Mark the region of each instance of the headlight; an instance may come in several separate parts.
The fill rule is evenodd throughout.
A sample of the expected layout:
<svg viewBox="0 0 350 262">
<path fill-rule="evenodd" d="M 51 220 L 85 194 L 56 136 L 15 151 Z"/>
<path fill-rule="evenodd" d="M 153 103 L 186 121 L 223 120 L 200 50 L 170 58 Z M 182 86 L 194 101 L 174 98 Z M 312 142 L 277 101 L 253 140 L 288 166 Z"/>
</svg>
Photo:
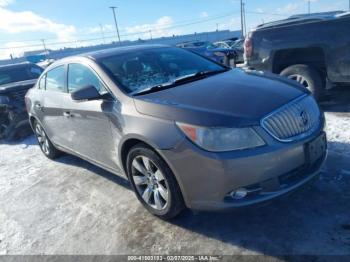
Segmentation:
<svg viewBox="0 0 350 262">
<path fill-rule="evenodd" d="M 250 128 L 210 128 L 191 125 L 180 123 L 176 123 L 178 127 L 182 130 L 187 137 L 197 145 L 205 150 L 215 152 L 221 152 L 239 150 L 258 147 L 265 145 L 264 140 L 256 133 L 254 129 Z"/>
</svg>

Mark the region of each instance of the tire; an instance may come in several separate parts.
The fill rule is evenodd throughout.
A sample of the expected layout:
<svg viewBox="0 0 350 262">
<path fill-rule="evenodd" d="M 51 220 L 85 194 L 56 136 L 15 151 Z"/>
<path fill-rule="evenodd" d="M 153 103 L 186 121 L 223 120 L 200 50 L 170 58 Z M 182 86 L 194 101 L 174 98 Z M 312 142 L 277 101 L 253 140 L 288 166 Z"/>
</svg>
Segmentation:
<svg viewBox="0 0 350 262">
<path fill-rule="evenodd" d="M 310 66 L 301 64 L 299 65 L 294 65 L 289 67 L 285 69 L 281 72 L 281 75 L 297 81 L 298 82 L 308 89 L 313 95 L 316 100 L 320 100 L 321 97 L 324 90 L 324 86 L 325 86 L 321 73 L 319 72 L 314 68 Z"/>
<path fill-rule="evenodd" d="M 127 166 L 127 175 L 134 191 L 138 199 L 150 213 L 156 216 L 167 220 L 178 216 L 185 207 L 182 195 L 179 187 L 174 175 L 164 160 L 151 149 L 141 142 L 135 146 L 129 151 L 126 164 Z"/>
<path fill-rule="evenodd" d="M 61 154 L 62 156 L 62 152 L 55 148 L 55 147 L 47 136 L 42 126 L 36 121 L 35 121 L 33 125 L 34 129 L 34 133 L 36 137 L 40 148 L 43 153 L 47 158 L 52 159 L 52 160 L 58 158 Z"/>
</svg>

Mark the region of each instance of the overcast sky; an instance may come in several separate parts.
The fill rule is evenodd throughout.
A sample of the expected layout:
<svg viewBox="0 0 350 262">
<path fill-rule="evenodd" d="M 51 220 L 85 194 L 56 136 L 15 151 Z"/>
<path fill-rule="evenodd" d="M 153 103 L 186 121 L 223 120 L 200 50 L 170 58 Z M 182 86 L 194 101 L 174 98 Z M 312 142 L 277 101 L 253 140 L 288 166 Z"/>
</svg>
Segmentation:
<svg viewBox="0 0 350 262">
<path fill-rule="evenodd" d="M 117 6 L 117 16 L 122 39 L 135 39 L 139 38 L 148 39 L 151 33 L 155 37 L 216 30 L 217 26 L 221 30 L 225 29 L 240 30 L 239 0 L 0 0 L 0 59 L 8 58 L 11 53 L 17 56 L 27 50 L 41 49 L 41 39 L 45 40 L 47 47 L 53 49 L 65 46 L 77 46 L 102 43 L 103 33 L 107 42 L 112 41 L 115 36 L 113 17 L 109 6 Z M 245 0 L 247 13 L 246 17 L 248 29 L 264 22 L 285 18 L 293 14 L 308 12 L 308 0 Z M 341 10 L 348 10 L 349 0 L 311 0 L 311 12 Z M 102 38 L 98 40 L 89 39 Z"/>
</svg>

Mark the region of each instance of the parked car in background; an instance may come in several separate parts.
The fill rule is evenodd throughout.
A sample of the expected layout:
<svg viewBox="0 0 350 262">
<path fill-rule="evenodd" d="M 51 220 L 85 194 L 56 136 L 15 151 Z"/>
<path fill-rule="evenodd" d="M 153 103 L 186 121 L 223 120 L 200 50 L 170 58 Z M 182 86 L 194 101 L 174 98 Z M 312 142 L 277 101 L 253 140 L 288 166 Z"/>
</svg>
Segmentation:
<svg viewBox="0 0 350 262">
<path fill-rule="evenodd" d="M 0 139 L 13 139 L 30 130 L 29 126 L 28 117 L 25 107 L 25 103 L 24 98 L 27 91 L 34 86 L 38 78 L 41 74 L 43 69 L 34 64 L 26 63 L 0 66 Z"/>
<path fill-rule="evenodd" d="M 186 207 L 199 210 L 219 210 L 244 206 L 266 201 L 292 191 L 315 177 L 326 157 L 326 137 L 323 131 L 325 117 L 308 91 L 300 85 L 282 77 L 238 69 L 231 70 L 197 54 L 178 48 L 151 45 L 116 48 L 64 59 L 53 64 L 45 70 L 35 87 L 28 92 L 26 98 L 30 121 L 42 152 L 49 158 L 55 158 L 63 151 L 76 155 L 116 174 L 120 174 L 120 168 L 125 172 L 138 199 L 150 213 L 163 218 L 175 217 Z"/>
<path fill-rule="evenodd" d="M 213 45 L 219 48 L 222 48 L 231 49 L 235 42 L 236 41 L 230 40 L 226 40 L 222 41 L 218 41 L 213 43 Z"/>
<path fill-rule="evenodd" d="M 225 65 L 228 66 L 234 67 L 238 56 L 236 52 L 237 51 L 235 51 L 231 49 L 218 47 L 207 41 L 196 41 L 192 42 L 187 42 L 178 44 L 175 46 L 186 49 L 199 54 L 207 57 L 217 62 Z"/>
<path fill-rule="evenodd" d="M 261 25 L 249 33 L 245 43 L 245 51 L 246 63 L 248 66 L 257 70 L 267 71 L 282 75 L 297 81 L 312 92 L 316 99 L 320 99 L 325 90 L 335 85 L 349 85 L 350 81 L 350 36 L 349 32 L 350 20 L 350 12 L 329 12 L 306 15 L 296 15 L 284 20 L 277 21 Z"/>
<path fill-rule="evenodd" d="M 235 51 L 237 55 L 236 60 L 235 62 L 239 64 L 240 63 L 244 63 L 244 39 L 239 39 L 234 41 L 232 40 L 228 40 L 216 42 L 213 43 L 213 45 L 219 48 L 222 48 L 231 49 Z"/>
<path fill-rule="evenodd" d="M 245 39 L 239 39 L 237 40 L 236 40 L 232 47 L 232 49 L 234 49 L 238 55 L 237 62 L 238 63 L 244 63 L 244 45 Z"/>
<path fill-rule="evenodd" d="M 46 68 L 54 62 L 55 62 L 55 59 L 46 59 L 37 63 L 36 64 L 42 68 L 44 69 Z"/>
</svg>

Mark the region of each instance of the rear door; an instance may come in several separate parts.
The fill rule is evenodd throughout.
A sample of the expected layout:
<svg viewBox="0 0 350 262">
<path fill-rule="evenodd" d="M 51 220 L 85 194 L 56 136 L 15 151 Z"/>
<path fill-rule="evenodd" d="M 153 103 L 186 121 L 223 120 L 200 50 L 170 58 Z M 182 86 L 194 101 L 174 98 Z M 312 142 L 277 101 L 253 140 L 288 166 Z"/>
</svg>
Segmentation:
<svg viewBox="0 0 350 262">
<path fill-rule="evenodd" d="M 102 94 L 108 93 L 103 83 L 94 71 L 87 65 L 76 63 L 68 64 L 68 93 L 63 100 L 63 112 L 65 120 L 64 125 L 65 141 L 73 151 L 98 163 L 113 169 L 116 167 L 115 157 L 117 156 L 116 151 L 116 147 L 113 142 L 110 120 L 109 120 L 113 110 L 114 102 L 112 97 L 107 95 L 105 99 L 101 99 L 90 101 L 74 101 L 71 97 L 69 93 L 88 85 L 92 85 Z"/>
<path fill-rule="evenodd" d="M 63 145 L 64 140 L 64 136 L 60 131 L 64 125 L 61 104 L 62 106 L 62 98 L 66 95 L 67 91 L 66 86 L 66 66 L 62 65 L 54 68 L 49 71 L 40 79 L 37 99 L 33 101 L 34 105 L 35 114 L 38 118 L 42 124 L 46 132 L 50 139 L 54 144 Z"/>
</svg>

